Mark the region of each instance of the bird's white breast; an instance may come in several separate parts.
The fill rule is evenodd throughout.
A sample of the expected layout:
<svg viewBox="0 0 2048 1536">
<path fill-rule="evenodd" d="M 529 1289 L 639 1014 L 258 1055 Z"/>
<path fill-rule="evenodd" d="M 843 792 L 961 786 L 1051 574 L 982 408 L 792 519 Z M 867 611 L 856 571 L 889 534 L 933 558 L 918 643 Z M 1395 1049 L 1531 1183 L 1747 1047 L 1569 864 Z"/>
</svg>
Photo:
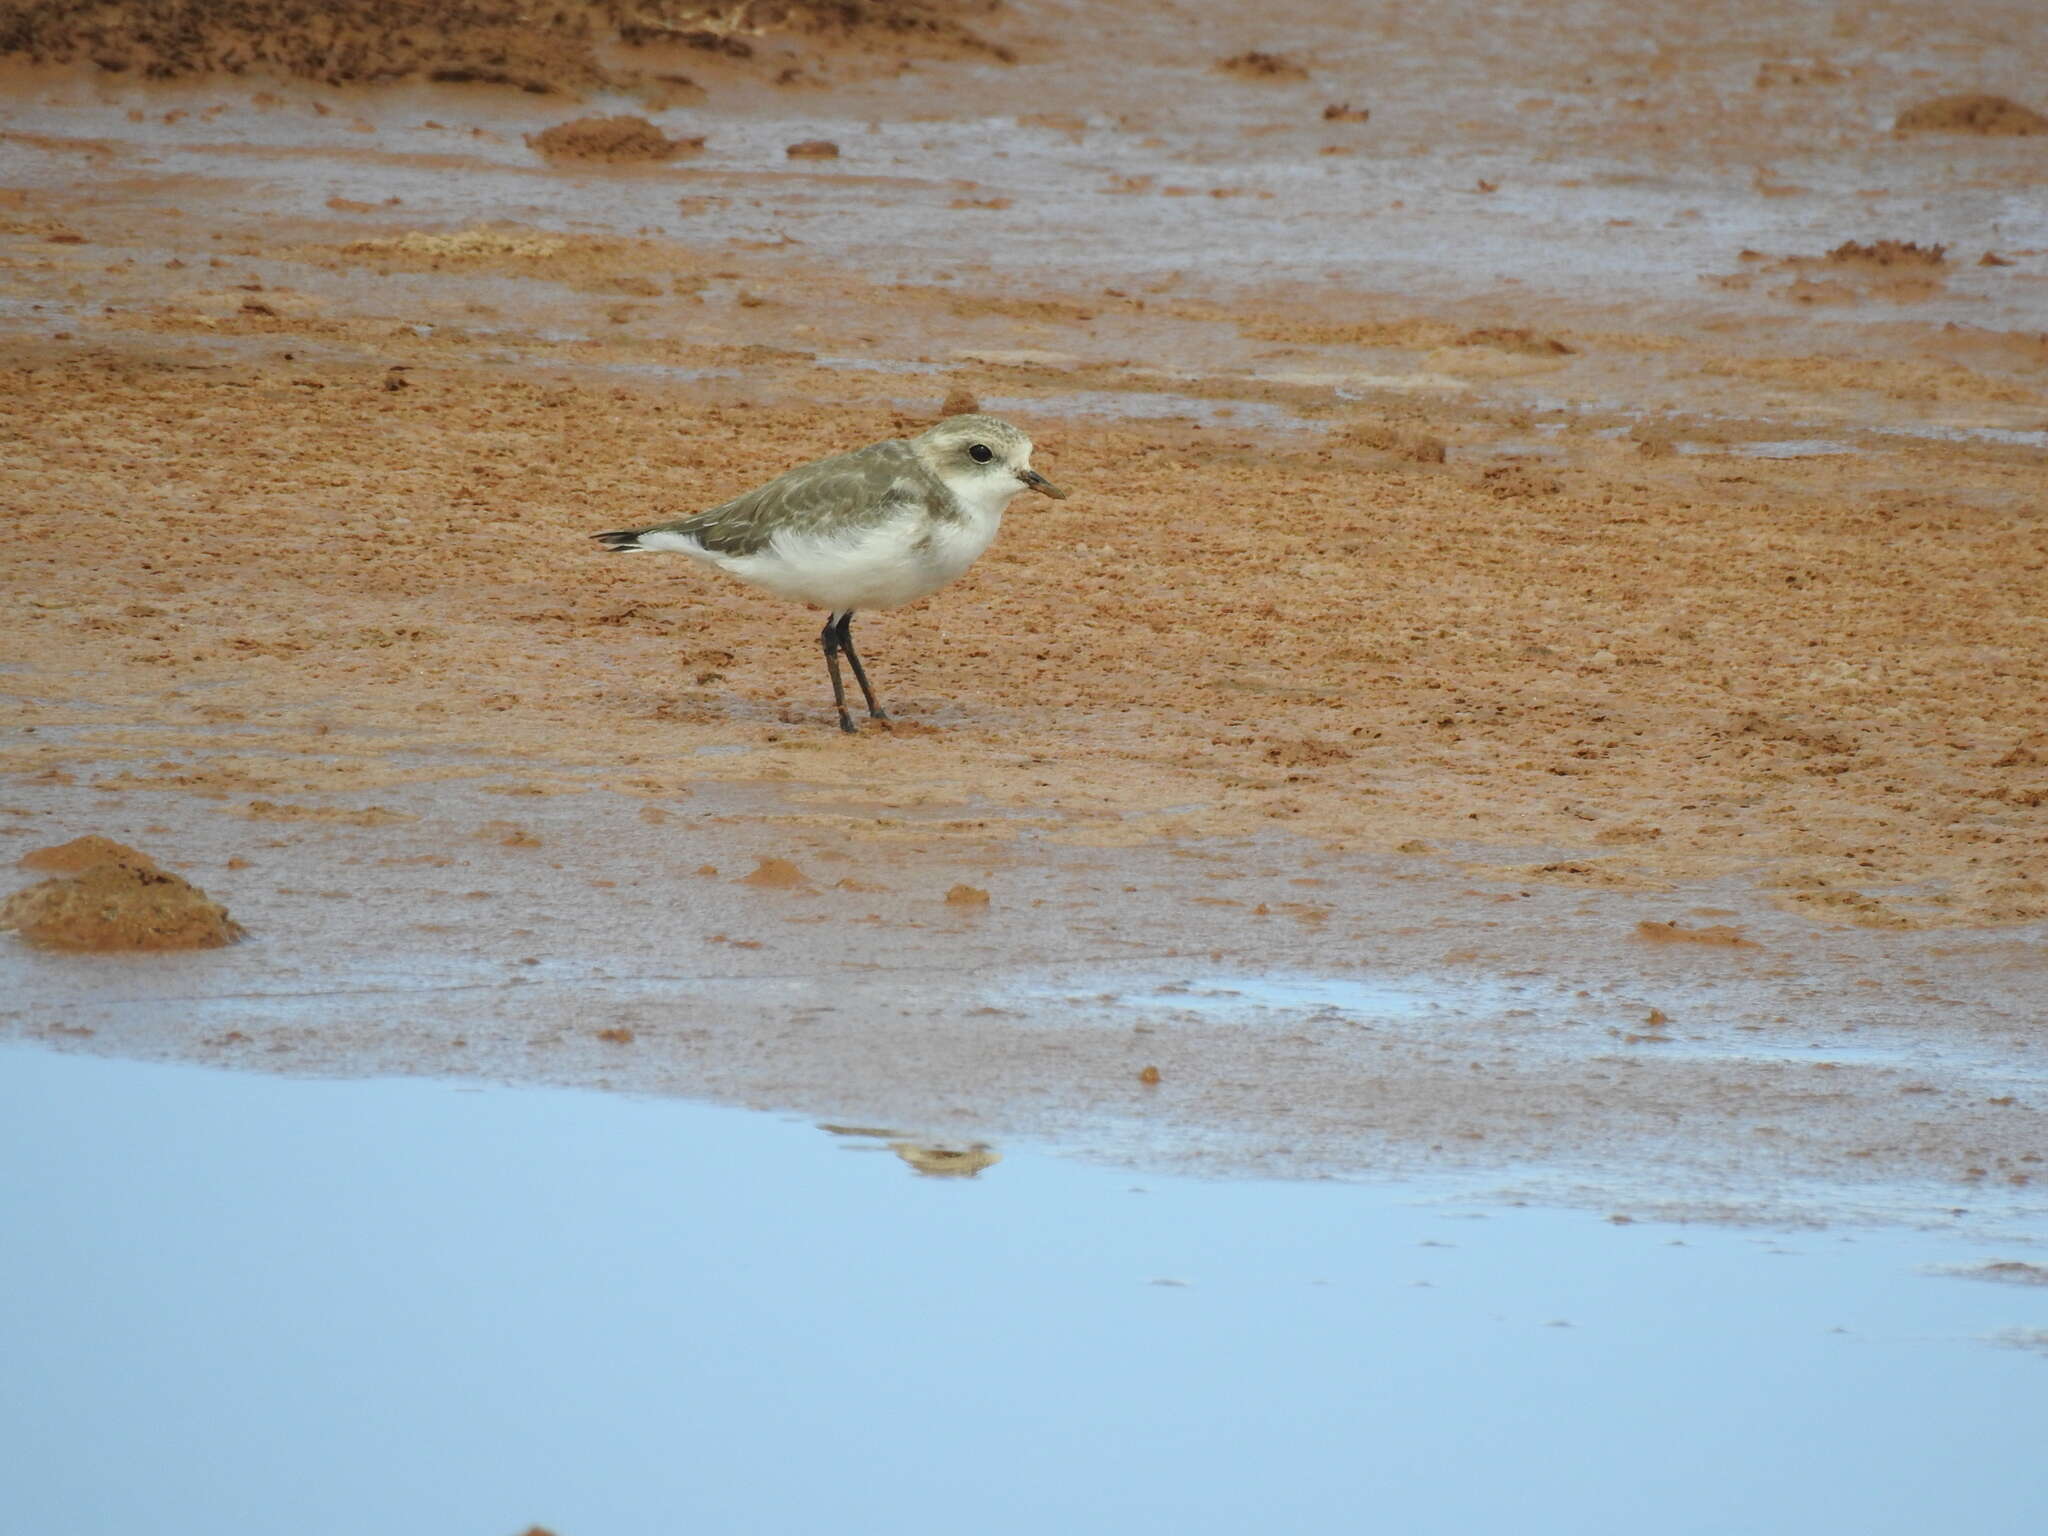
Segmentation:
<svg viewBox="0 0 2048 1536">
<path fill-rule="evenodd" d="M 980 475 L 966 481 L 947 480 L 963 514 L 958 520 L 933 520 L 929 530 L 927 562 L 937 576 L 931 591 L 959 577 L 984 553 L 999 532 L 1004 511 L 1022 487 L 1006 476 Z"/>
</svg>

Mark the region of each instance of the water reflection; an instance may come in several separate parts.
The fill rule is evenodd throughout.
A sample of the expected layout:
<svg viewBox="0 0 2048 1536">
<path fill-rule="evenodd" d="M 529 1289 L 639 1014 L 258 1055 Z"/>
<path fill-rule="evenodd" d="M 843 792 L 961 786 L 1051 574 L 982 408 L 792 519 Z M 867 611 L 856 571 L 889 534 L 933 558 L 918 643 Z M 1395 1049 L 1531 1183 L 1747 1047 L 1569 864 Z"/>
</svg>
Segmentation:
<svg viewBox="0 0 2048 1536">
<path fill-rule="evenodd" d="M 873 1143 L 893 1153 L 919 1175 L 944 1178 L 972 1178 L 1002 1160 L 1001 1154 L 983 1142 L 945 1142 L 916 1137 L 897 1130 L 823 1123 L 818 1128 L 829 1134 Z"/>
<path fill-rule="evenodd" d="M 570 1536 L 970 1525 L 987 1536 L 1356 1532 L 1364 1524 L 1408 1536 L 1563 1536 L 1655 1526 L 1670 1533 L 1969 1530 L 1985 1536 L 2039 1531 L 2042 1360 L 2021 1341 L 2048 1330 L 2048 1287 L 1929 1278 L 1926 1266 L 2021 1263 L 2041 1251 L 1917 1231 L 1809 1229 L 1794 1234 L 1602 1219 L 1602 1213 L 1524 1209 L 1423 1187 L 1200 1180 L 1096 1167 L 1010 1150 L 1001 1179 L 889 1178 L 828 1150 L 811 1125 L 674 1101 L 406 1080 L 313 1082 L 6 1048 L 0 1052 L 0 1432 L 8 1453 L 0 1529 L 35 1536 L 312 1536 L 546 1529 Z M 935 1146 L 926 1135 L 835 1125 L 830 1134 L 897 1156 Z M 994 1153 L 956 1142 L 940 1165 L 964 1168 Z"/>
</svg>

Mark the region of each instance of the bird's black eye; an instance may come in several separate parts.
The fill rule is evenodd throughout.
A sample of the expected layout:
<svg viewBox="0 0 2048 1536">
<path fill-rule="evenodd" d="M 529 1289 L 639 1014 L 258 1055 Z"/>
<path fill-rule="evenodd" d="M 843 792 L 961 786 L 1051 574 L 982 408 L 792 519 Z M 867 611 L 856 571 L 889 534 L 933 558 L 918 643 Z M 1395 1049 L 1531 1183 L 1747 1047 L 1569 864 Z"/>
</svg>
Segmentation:
<svg viewBox="0 0 2048 1536">
<path fill-rule="evenodd" d="M 968 450 L 969 455 L 976 463 L 989 463 L 993 457 L 992 450 L 985 444 L 977 443 L 970 446 Z"/>
</svg>

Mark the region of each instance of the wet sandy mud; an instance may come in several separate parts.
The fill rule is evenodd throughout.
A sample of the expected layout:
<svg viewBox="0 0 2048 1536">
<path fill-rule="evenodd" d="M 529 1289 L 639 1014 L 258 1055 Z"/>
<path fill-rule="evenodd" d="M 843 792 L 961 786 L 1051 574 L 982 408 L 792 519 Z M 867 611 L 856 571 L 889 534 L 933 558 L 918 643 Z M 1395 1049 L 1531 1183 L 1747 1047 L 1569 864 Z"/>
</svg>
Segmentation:
<svg viewBox="0 0 2048 1536">
<path fill-rule="evenodd" d="M 163 67 L 33 38 L 8 64 L 0 116 L 0 488 L 7 510 L 2 832 L 18 854 L 98 833 L 201 885 L 248 933 L 230 949 L 138 957 L 0 953 L 0 1026 L 98 1049 L 325 1072 L 455 1072 L 699 1094 L 955 1135 L 1046 1134 L 1162 1159 L 1294 1169 L 1514 1158 L 1681 1191 L 1803 1177 L 2026 1192 L 2040 1170 L 2048 909 L 2048 205 L 2022 37 L 2048 41 L 2034 7 L 1990 4 L 1704 18 L 1673 4 L 1567 38 L 1548 7 L 1441 7 L 1404 19 L 1302 3 L 1244 18 L 1012 5 L 842 32 L 805 22 L 627 36 L 594 10 L 571 62 L 453 76 L 475 41 L 345 71 L 293 52 Z M 586 535 L 706 507 L 796 462 L 922 427 L 966 401 L 1019 422 L 1070 501 L 1017 506 L 991 554 L 939 597 L 861 625 L 895 729 L 839 737 L 808 613 L 685 565 L 605 556 Z"/>
</svg>

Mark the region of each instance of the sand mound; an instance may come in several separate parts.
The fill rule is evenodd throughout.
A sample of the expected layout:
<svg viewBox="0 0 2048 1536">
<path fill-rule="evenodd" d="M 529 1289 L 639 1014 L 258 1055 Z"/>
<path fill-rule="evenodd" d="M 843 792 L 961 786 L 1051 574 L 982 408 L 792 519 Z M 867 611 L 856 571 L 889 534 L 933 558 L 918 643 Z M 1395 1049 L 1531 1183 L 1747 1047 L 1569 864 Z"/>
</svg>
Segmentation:
<svg viewBox="0 0 2048 1536">
<path fill-rule="evenodd" d="M 96 834 L 87 834 L 60 845 L 31 850 L 18 860 L 19 867 L 40 872 L 60 874 L 76 874 L 105 863 L 115 863 L 146 871 L 155 871 L 158 867 L 153 859 L 126 845 Z"/>
<path fill-rule="evenodd" d="M 0 908 L 0 926 L 17 931 L 24 940 L 39 947 L 77 951 L 140 951 L 219 947 L 241 938 L 243 931 L 222 906 L 180 876 L 157 868 L 149 858 L 108 839 L 89 837 L 37 853 L 50 859 L 42 868 L 93 856 L 102 844 L 111 855 L 70 875 L 47 880 L 11 895 Z"/>
<path fill-rule="evenodd" d="M 796 889 L 806 884 L 806 878 L 795 863 L 785 858 L 766 856 L 758 858 L 756 869 L 736 882 L 769 889 Z"/>
<path fill-rule="evenodd" d="M 1998 136 L 2016 136 L 2048 133 L 2048 117 L 2002 96 L 1983 94 L 1963 94 L 1932 99 L 1914 105 L 1901 112 L 1895 122 L 1897 132 L 1951 132 Z"/>
<path fill-rule="evenodd" d="M 645 118 L 628 115 L 609 117 L 588 117 L 556 125 L 540 133 L 526 136 L 527 144 L 547 159 L 610 163 L 667 161 L 684 154 L 702 152 L 704 138 L 670 138 Z"/>
</svg>

